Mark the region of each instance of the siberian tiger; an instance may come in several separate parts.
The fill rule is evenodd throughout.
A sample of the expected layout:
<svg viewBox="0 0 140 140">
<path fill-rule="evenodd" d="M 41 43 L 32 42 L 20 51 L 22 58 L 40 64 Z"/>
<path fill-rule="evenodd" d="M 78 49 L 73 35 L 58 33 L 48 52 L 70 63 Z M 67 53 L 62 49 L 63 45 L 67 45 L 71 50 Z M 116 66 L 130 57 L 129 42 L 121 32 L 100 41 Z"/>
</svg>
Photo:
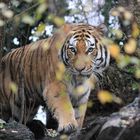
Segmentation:
<svg viewBox="0 0 140 140">
<path fill-rule="evenodd" d="M 32 120 L 38 109 L 39 105 L 43 105 L 45 104 L 48 109 L 53 115 L 53 116 L 58 122 L 58 132 L 70 132 L 74 130 L 82 128 L 84 118 L 90 93 L 92 87 L 87 81 L 96 79 L 109 64 L 110 56 L 109 52 L 106 46 L 102 43 L 102 39 L 104 35 L 101 27 L 96 27 L 86 24 L 73 24 L 71 25 L 66 25 L 63 27 L 51 37 L 47 39 L 44 39 L 16 49 L 12 51 L 2 58 L 1 66 L 2 66 L 0 74 L 0 98 L 1 112 L 0 117 L 5 120 L 7 120 L 11 117 L 18 121 L 24 119 L 21 121 L 28 121 Z M 14 93 L 10 86 L 13 82 L 17 85 L 18 89 L 18 93 Z M 75 89 L 79 87 L 83 87 L 80 93 Z M 65 73 L 61 73 L 62 70 Z"/>
</svg>

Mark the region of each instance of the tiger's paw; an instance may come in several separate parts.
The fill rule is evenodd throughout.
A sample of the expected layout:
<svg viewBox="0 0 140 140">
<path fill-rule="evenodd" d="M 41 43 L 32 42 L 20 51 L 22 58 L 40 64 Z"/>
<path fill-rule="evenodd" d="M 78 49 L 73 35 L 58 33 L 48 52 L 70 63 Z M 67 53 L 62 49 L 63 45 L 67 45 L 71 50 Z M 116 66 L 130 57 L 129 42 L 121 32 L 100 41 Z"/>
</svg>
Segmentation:
<svg viewBox="0 0 140 140">
<path fill-rule="evenodd" d="M 73 132 L 77 130 L 78 126 L 77 122 L 74 118 L 74 120 L 72 120 L 68 122 L 67 123 L 63 121 L 64 122 L 60 122 L 58 129 L 58 132 L 63 133 L 67 133 L 68 134 Z"/>
</svg>

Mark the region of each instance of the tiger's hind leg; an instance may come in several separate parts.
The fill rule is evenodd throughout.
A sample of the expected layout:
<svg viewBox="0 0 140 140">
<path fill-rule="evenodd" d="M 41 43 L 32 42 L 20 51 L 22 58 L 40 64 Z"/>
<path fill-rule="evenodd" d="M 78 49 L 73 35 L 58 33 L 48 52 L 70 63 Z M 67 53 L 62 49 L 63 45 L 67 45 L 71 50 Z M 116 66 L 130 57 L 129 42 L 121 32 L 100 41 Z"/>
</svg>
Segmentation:
<svg viewBox="0 0 140 140">
<path fill-rule="evenodd" d="M 45 100 L 48 107 L 51 111 L 51 112 L 56 119 L 57 119 L 58 123 L 58 131 L 60 132 L 69 133 L 77 129 L 78 125 L 77 126 L 77 121 L 75 119 L 74 109 L 73 109 L 69 96 L 66 91 L 66 87 L 63 83 L 59 82 L 54 82 L 50 84 L 49 84 L 48 88 L 44 90 L 43 97 L 44 95 L 44 100 Z"/>
<path fill-rule="evenodd" d="M 37 104 L 35 104 L 35 98 L 32 98 L 34 99 L 28 97 L 28 101 L 29 99 L 28 103 L 26 97 L 24 99 L 20 98 L 19 93 L 17 97 L 17 95 L 12 93 L 10 99 L 11 116 L 11 118 L 9 119 L 15 120 L 19 122 L 24 124 L 28 123 L 28 122 L 33 120 L 34 117 L 38 110 L 39 105 Z"/>
</svg>

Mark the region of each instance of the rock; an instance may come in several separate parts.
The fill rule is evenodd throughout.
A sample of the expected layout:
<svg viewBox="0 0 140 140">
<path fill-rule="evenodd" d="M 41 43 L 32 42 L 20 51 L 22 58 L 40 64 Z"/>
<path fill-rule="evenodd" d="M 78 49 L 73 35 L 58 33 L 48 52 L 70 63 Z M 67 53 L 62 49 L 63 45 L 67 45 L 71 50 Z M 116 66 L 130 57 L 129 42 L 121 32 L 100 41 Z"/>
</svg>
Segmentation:
<svg viewBox="0 0 140 140">
<path fill-rule="evenodd" d="M 102 115 L 95 117 L 97 118 L 92 118 L 86 123 L 86 127 L 82 129 L 80 133 L 78 134 L 72 134 L 70 137 L 71 140 L 93 140 L 140 140 L 140 98 L 138 97 L 131 103 L 121 108 L 120 111 L 113 113 L 108 116 L 102 116 Z"/>
<path fill-rule="evenodd" d="M 34 133 L 36 139 L 40 139 L 44 137 L 45 137 L 46 129 L 45 125 L 39 120 L 32 120 L 31 122 L 27 123 L 28 128 Z"/>
<path fill-rule="evenodd" d="M 140 121 L 136 122 L 132 127 L 117 127 L 111 126 L 103 130 L 98 136 L 96 140 L 140 140 Z"/>
<path fill-rule="evenodd" d="M 4 127 L 0 129 L 0 140 L 35 140 L 34 135 L 26 126 L 21 124 L 14 121 L 12 121 L 12 122 L 4 124 L 3 126 Z"/>
<path fill-rule="evenodd" d="M 121 109 L 119 110 L 121 111 L 111 114 L 110 116 L 107 120 L 103 125 L 98 135 L 96 140 L 128 140 L 126 139 L 135 140 L 140 140 L 140 106 L 140 98 L 136 98 L 133 102 L 126 106 Z"/>
<path fill-rule="evenodd" d="M 128 127 L 133 126 L 136 122 L 140 120 L 140 98 L 136 98 L 133 102 L 122 108 L 118 112 L 111 114 L 108 120 L 102 127 L 101 132 L 105 129 L 111 126 L 112 128 L 112 126 L 125 128 Z"/>
</svg>

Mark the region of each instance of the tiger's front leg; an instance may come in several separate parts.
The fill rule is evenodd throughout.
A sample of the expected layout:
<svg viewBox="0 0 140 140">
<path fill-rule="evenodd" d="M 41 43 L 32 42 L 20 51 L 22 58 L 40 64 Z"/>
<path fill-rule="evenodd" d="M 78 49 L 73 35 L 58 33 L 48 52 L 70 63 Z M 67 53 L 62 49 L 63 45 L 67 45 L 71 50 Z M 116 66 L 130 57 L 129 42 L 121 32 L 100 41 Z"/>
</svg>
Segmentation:
<svg viewBox="0 0 140 140">
<path fill-rule="evenodd" d="M 76 108 L 75 109 L 76 114 L 76 118 L 78 125 L 78 130 L 81 130 L 82 128 L 85 116 L 87 107 L 87 102 L 85 103 L 78 106 L 80 107 Z"/>
<path fill-rule="evenodd" d="M 74 107 L 75 113 L 75 117 L 77 121 L 78 125 L 78 128 L 79 130 L 82 129 L 83 124 L 86 112 L 87 108 L 88 99 L 89 97 L 90 91 L 89 91 L 85 93 L 84 93 L 82 97 L 80 98 L 78 102 L 79 102 L 77 106 Z"/>
<path fill-rule="evenodd" d="M 60 132 L 69 133 L 77 129 L 78 125 L 76 120 L 75 117 L 75 113 L 70 100 L 69 96 L 66 91 L 66 86 L 61 82 L 52 82 L 44 91 L 43 95 L 47 105 L 50 110 L 56 119 L 57 119 L 58 123 L 58 131 Z"/>
<path fill-rule="evenodd" d="M 86 88 L 84 88 L 82 92 L 78 93 L 77 91 L 76 93 L 77 89 L 73 90 L 73 91 L 70 95 L 72 102 L 75 114 L 75 119 L 77 120 L 78 126 L 78 130 L 82 130 L 81 129 L 83 125 L 83 123 L 85 116 L 87 108 L 88 99 L 90 94 L 90 90 L 87 86 Z M 82 87 L 83 87 L 83 85 L 79 86 Z M 78 86 L 77 88 L 79 88 Z"/>
</svg>

